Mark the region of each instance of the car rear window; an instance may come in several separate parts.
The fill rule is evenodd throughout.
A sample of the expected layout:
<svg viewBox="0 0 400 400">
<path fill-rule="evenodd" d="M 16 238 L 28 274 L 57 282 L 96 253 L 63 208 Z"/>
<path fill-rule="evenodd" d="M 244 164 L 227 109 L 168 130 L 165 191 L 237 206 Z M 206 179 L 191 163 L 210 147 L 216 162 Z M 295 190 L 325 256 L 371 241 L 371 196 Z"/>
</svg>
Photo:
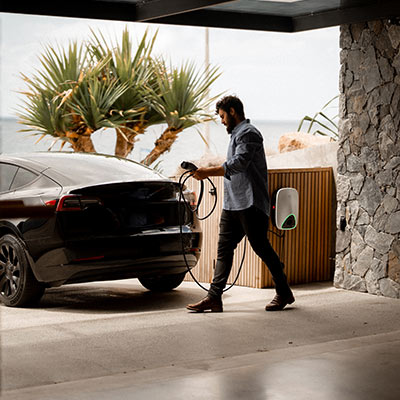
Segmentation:
<svg viewBox="0 0 400 400">
<path fill-rule="evenodd" d="M 24 186 L 27 185 L 32 182 L 36 179 L 38 175 L 32 172 L 20 167 L 17 172 L 13 180 L 10 188 L 11 190 L 19 188 Z"/>
<path fill-rule="evenodd" d="M 0 163 L 0 193 L 9 191 L 14 178 L 18 169 L 18 167 L 14 165 L 4 163 Z"/>
<path fill-rule="evenodd" d="M 50 167 L 46 171 L 46 175 L 51 176 L 52 170 L 62 174 L 68 180 L 63 183 L 90 184 L 118 181 L 147 180 L 162 180 L 166 178 L 150 169 L 129 160 L 120 159 L 116 157 L 77 153 L 47 153 L 45 154 L 37 153 L 28 157 L 30 160 L 37 161 Z"/>
</svg>

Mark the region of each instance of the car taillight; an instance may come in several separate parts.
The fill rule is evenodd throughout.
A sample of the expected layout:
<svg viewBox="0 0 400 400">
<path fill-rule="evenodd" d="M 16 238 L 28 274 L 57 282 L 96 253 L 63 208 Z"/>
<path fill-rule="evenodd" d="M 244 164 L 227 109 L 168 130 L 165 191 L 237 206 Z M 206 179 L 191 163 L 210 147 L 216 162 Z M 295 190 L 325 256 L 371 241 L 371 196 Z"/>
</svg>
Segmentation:
<svg viewBox="0 0 400 400">
<path fill-rule="evenodd" d="M 79 196 L 73 196 L 69 195 L 61 198 L 58 203 L 56 210 L 57 212 L 64 211 L 80 211 L 82 210 L 80 202 Z"/>
<path fill-rule="evenodd" d="M 187 203 L 191 205 L 190 206 L 194 207 L 197 206 L 197 197 L 195 192 L 187 191 L 183 193 L 183 197 L 184 196 Z"/>
<path fill-rule="evenodd" d="M 46 201 L 45 204 L 46 206 L 51 207 L 55 207 L 57 205 L 58 199 L 51 199 L 53 200 Z"/>
<path fill-rule="evenodd" d="M 56 207 L 56 212 L 65 211 L 81 211 L 90 206 L 95 205 L 102 205 L 101 200 L 95 197 L 91 197 L 76 195 L 65 195 L 59 199 L 55 199 L 51 200 L 45 202 L 46 206 L 52 207 Z"/>
</svg>

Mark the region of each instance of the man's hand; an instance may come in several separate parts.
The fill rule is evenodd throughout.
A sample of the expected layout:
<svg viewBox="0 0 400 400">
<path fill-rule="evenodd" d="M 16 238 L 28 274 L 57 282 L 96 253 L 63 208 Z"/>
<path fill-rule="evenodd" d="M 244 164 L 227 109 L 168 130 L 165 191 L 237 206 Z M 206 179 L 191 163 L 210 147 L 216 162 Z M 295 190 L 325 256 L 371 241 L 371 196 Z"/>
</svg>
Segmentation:
<svg viewBox="0 0 400 400">
<path fill-rule="evenodd" d="M 203 180 L 211 176 L 224 176 L 224 167 L 222 166 L 219 166 L 215 167 L 210 167 L 206 168 L 206 167 L 199 168 L 195 171 L 193 172 L 192 176 L 197 180 Z"/>
<path fill-rule="evenodd" d="M 197 180 L 202 180 L 207 178 L 211 175 L 208 174 L 208 170 L 211 168 L 197 168 L 199 169 L 195 170 L 192 176 Z"/>
</svg>

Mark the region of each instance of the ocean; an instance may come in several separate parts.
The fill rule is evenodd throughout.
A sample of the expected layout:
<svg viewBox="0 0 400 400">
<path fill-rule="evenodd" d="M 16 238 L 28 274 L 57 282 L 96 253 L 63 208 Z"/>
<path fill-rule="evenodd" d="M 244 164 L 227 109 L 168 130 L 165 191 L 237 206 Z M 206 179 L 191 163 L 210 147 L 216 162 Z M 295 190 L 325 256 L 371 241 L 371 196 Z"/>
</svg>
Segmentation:
<svg viewBox="0 0 400 400">
<path fill-rule="evenodd" d="M 199 160 L 206 153 L 212 157 L 225 157 L 230 136 L 219 122 L 209 122 L 209 132 L 208 149 L 199 133 L 206 137 L 206 127 L 202 125 L 185 130 L 181 133 L 170 151 L 161 156 L 156 162 L 160 161 L 157 169 L 165 175 L 170 176 L 174 174 L 181 161 L 186 160 L 190 161 Z M 17 122 L 15 118 L 0 118 L 0 153 L 7 154 L 37 151 L 47 151 L 52 145 L 52 151 L 60 150 L 61 141 L 53 143 L 53 137 L 46 137 L 37 142 L 40 136 L 33 135 L 32 132 L 19 132 L 26 127 Z M 292 121 L 252 120 L 251 122 L 259 129 L 264 138 L 264 145 L 267 155 L 276 153 L 279 139 L 281 135 L 290 132 L 296 131 L 299 121 Z M 165 125 L 159 125 L 150 128 L 138 139 L 132 152 L 128 158 L 138 161 L 142 160 L 151 150 L 155 141 L 165 129 Z M 95 132 L 92 137 L 97 153 L 114 154 L 115 140 L 115 131 L 110 129 Z M 71 148 L 66 144 L 63 150 L 67 152 Z"/>
</svg>

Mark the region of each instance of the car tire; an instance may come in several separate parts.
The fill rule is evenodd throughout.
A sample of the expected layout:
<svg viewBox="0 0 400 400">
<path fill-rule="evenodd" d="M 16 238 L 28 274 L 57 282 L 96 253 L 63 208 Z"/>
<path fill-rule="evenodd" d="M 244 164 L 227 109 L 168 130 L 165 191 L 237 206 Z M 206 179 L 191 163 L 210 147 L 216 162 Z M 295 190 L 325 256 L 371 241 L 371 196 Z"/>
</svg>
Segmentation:
<svg viewBox="0 0 400 400">
<path fill-rule="evenodd" d="M 31 305 L 39 301 L 44 292 L 44 285 L 38 282 L 34 276 L 28 261 L 25 247 L 21 240 L 10 233 L 0 237 L 0 301 L 10 307 L 18 307 Z"/>
<path fill-rule="evenodd" d="M 180 285 L 183 281 L 185 277 L 186 273 L 187 272 L 183 273 L 170 275 L 166 275 L 154 277 L 140 277 L 139 280 L 142 285 L 149 290 L 157 292 L 161 292 L 170 291 L 174 289 Z"/>
</svg>

